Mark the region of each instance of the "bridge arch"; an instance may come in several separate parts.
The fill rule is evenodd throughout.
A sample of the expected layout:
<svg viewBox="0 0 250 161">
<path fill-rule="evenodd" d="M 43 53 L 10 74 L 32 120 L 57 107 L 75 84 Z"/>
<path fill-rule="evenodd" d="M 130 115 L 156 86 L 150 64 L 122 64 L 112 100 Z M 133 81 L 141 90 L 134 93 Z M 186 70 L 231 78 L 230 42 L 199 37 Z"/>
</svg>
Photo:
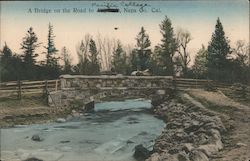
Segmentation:
<svg viewBox="0 0 250 161">
<path fill-rule="evenodd" d="M 125 97 L 130 96 L 134 97 L 151 99 L 156 96 L 159 97 L 164 95 L 170 91 L 173 87 L 173 81 L 172 77 L 168 76 L 108 76 L 104 75 L 100 76 L 73 75 L 72 75 L 60 75 L 61 90 L 55 92 L 51 92 L 49 102 L 50 106 L 63 107 L 78 106 L 83 107 L 87 104 L 92 101 L 100 101 L 105 98 L 110 97 Z"/>
</svg>

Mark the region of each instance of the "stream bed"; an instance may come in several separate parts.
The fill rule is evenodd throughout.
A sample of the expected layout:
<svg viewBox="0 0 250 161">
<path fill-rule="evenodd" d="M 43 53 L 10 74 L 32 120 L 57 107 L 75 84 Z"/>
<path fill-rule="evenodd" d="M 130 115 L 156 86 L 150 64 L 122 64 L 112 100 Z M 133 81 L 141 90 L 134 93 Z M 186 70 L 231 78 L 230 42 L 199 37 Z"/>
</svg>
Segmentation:
<svg viewBox="0 0 250 161">
<path fill-rule="evenodd" d="M 91 113 L 86 113 L 78 118 L 74 118 L 63 123 L 55 123 L 26 125 L 22 125 L 11 128 L 1 129 L 0 152 L 1 160 L 8 161 L 21 161 L 33 157 L 46 161 L 134 161 L 133 155 L 135 146 L 142 143 L 147 149 L 152 150 L 154 141 L 161 133 L 165 125 L 163 121 L 153 116 L 150 112 L 151 104 L 149 100 L 139 99 L 131 99 L 131 100 L 95 103 L 95 112 Z M 43 140 L 39 141 L 34 141 L 31 139 L 33 135 L 37 135 Z"/>
</svg>

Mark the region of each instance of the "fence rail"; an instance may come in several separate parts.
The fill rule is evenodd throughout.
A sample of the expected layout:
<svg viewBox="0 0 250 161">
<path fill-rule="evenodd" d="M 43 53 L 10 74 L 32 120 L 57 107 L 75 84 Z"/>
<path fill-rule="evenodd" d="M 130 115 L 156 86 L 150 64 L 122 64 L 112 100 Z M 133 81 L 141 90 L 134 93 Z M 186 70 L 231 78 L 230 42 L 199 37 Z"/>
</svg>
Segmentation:
<svg viewBox="0 0 250 161">
<path fill-rule="evenodd" d="M 18 81 L 4 82 L 0 83 L 0 97 L 12 96 L 15 95 L 19 98 L 21 98 L 22 95 L 31 94 L 40 94 L 45 93 L 49 91 L 58 91 L 56 90 L 60 89 L 60 80 L 52 80 L 34 81 L 30 81 L 24 80 L 26 81 Z"/>
<path fill-rule="evenodd" d="M 207 86 L 212 86 L 218 88 L 228 88 L 232 86 L 232 84 L 220 82 L 211 80 L 199 79 L 190 79 L 178 78 L 176 79 L 175 80 L 175 81 L 177 88 L 203 88 Z"/>
</svg>

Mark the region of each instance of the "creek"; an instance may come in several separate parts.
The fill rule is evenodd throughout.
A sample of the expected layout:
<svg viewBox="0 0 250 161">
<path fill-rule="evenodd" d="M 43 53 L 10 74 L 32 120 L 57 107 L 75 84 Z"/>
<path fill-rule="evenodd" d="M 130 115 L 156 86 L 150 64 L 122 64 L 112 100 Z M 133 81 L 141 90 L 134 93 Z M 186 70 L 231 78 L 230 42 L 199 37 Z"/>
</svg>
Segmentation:
<svg viewBox="0 0 250 161">
<path fill-rule="evenodd" d="M 133 155 L 135 146 L 141 144 L 148 149 L 152 150 L 154 144 L 154 140 L 160 135 L 165 125 L 163 121 L 155 117 L 151 113 L 151 103 L 149 100 L 139 99 L 130 99 L 132 100 L 103 102 L 95 104 L 95 112 L 91 113 L 87 113 L 77 118 L 73 118 L 63 123 L 57 123 L 53 122 L 45 124 L 21 125 L 10 128 L 1 129 L 1 159 L 5 161 L 13 161 L 24 160 L 33 157 L 48 161 L 105 161 L 134 161 Z M 34 141 L 30 138 L 34 135 L 37 135 L 43 140 L 39 141 Z"/>
</svg>

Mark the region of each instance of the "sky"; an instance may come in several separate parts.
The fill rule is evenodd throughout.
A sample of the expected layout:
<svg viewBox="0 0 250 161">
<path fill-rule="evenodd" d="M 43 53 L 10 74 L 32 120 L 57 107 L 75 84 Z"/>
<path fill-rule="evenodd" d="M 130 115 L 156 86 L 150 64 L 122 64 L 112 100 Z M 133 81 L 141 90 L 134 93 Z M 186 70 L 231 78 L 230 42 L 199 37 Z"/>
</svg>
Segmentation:
<svg viewBox="0 0 250 161">
<path fill-rule="evenodd" d="M 0 47 L 3 48 L 5 41 L 13 52 L 21 54 L 20 44 L 28 29 L 32 27 L 42 45 L 38 50 L 41 60 L 43 57 L 41 53 L 46 49 L 42 46 L 46 46 L 48 31 L 48 24 L 50 23 L 54 26 L 55 42 L 56 48 L 61 50 L 63 46 L 67 47 L 73 58 L 73 62 L 77 62 L 76 46 L 84 37 L 88 33 L 95 37 L 98 33 L 105 37 L 119 39 L 123 45 L 130 44 L 136 44 L 135 38 L 143 25 L 152 43 L 152 50 L 155 45 L 159 44 L 162 37 L 160 31 L 159 24 L 164 20 L 165 15 L 170 18 L 175 31 L 180 28 L 187 30 L 191 33 L 192 39 L 188 47 L 189 51 L 193 59 L 203 43 L 206 47 L 210 40 L 215 27 L 216 20 L 219 17 L 223 25 L 226 36 L 230 39 L 230 44 L 233 48 L 237 40 L 243 40 L 249 43 L 249 4 L 248 0 L 208 0 L 180 1 L 172 0 L 170 1 L 131 1 L 127 2 L 123 1 L 11 1 L 1 1 L 0 19 L 1 23 Z M 119 8 L 119 13 L 101 13 L 97 12 L 97 8 L 107 8 L 107 6 Z M 136 5 L 146 5 L 143 10 Z M 74 8 L 81 12 L 73 12 Z M 71 12 L 62 12 L 67 10 Z M 117 26 L 117 30 L 113 29 Z"/>
</svg>

